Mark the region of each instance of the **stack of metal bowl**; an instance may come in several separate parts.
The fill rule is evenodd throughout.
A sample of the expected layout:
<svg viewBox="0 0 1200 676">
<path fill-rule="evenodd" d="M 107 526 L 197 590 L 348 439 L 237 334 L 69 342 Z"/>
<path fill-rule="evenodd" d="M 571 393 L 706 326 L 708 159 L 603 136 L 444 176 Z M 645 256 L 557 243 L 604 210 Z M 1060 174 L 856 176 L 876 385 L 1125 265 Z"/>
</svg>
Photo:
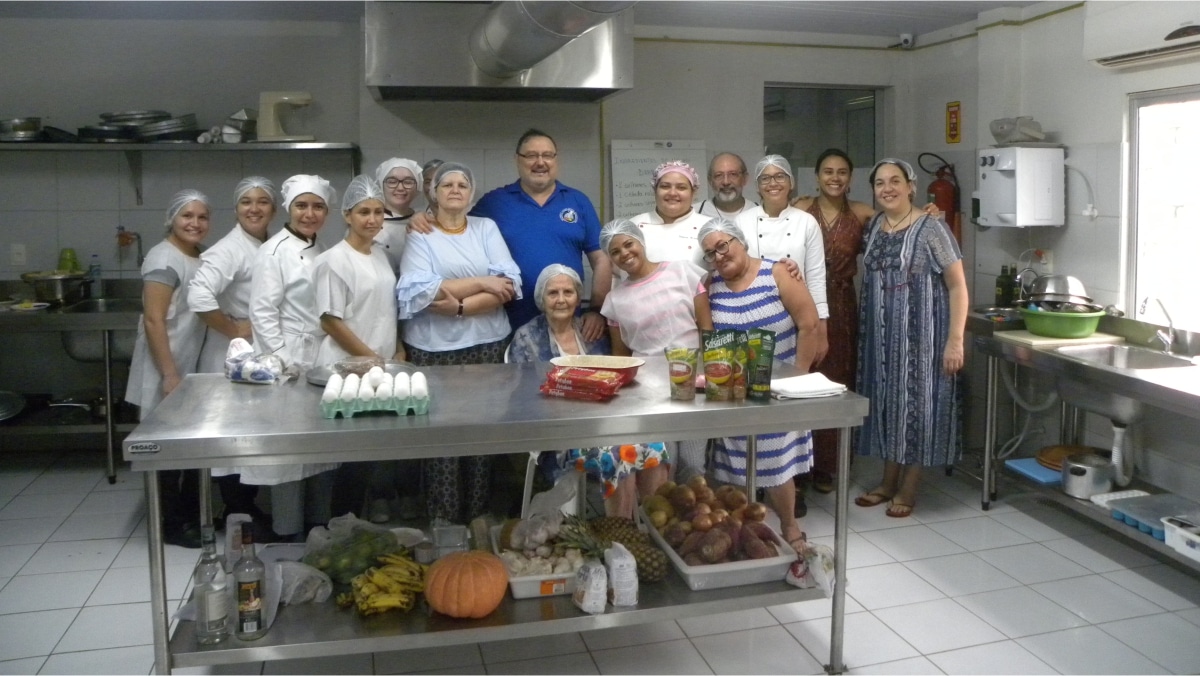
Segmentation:
<svg viewBox="0 0 1200 676">
<path fill-rule="evenodd" d="M 1072 275 L 1041 275 L 1032 282 L 1028 296 L 1028 303 L 1037 305 L 1038 309 L 1055 312 L 1095 312 L 1102 309 L 1088 294 L 1082 281 Z"/>
<path fill-rule="evenodd" d="M 40 117 L 25 117 L 0 120 L 0 142 L 34 142 L 43 140 L 43 133 Z"/>
<path fill-rule="evenodd" d="M 200 132 L 197 126 L 197 120 L 195 114 L 186 114 L 176 117 L 172 117 L 141 125 L 138 129 L 138 134 L 145 142 L 156 143 L 164 142 L 185 143 L 195 143 Z"/>
</svg>

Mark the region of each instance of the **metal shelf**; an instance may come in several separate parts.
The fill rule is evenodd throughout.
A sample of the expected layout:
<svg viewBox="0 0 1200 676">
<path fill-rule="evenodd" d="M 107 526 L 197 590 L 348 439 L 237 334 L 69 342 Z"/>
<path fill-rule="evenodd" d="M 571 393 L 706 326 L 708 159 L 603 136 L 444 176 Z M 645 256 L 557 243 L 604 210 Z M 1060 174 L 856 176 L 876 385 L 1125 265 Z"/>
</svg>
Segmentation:
<svg viewBox="0 0 1200 676">
<path fill-rule="evenodd" d="M 352 175 L 359 175 L 361 167 L 361 153 L 359 147 L 352 143 L 302 142 L 252 142 L 232 144 L 219 143 L 211 144 L 166 142 L 162 143 L 28 143 L 9 142 L 0 144 L 0 151 L 54 151 L 93 152 L 120 151 L 125 153 L 130 169 L 137 205 L 143 205 L 141 152 L 183 151 L 188 152 L 242 152 L 265 151 L 309 151 L 313 152 L 334 151 L 350 152 L 352 161 Z"/>
<path fill-rule="evenodd" d="M 13 437 L 24 436 L 75 434 L 105 434 L 106 428 L 102 422 L 93 424 L 38 425 L 12 425 L 0 426 L 0 437 L 13 436 Z M 133 431 L 138 425 L 131 423 L 115 425 L 115 432 L 123 434 L 127 434 Z"/>
</svg>

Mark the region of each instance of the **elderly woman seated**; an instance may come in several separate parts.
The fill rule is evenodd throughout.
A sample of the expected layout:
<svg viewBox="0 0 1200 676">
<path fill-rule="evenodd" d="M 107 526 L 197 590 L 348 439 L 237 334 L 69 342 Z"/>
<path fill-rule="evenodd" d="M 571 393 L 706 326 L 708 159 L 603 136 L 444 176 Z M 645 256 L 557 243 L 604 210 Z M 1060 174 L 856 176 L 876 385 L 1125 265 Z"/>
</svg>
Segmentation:
<svg viewBox="0 0 1200 676">
<path fill-rule="evenodd" d="M 582 282 L 577 273 L 567 266 L 555 264 L 543 269 L 535 283 L 534 300 L 541 314 L 519 328 L 514 334 L 507 360 L 514 363 L 545 361 L 564 355 L 610 354 L 609 338 L 605 335 L 596 341 L 588 342 L 583 339 L 580 330 L 581 322 L 576 313 L 581 301 Z M 606 511 L 609 515 L 632 517 L 636 502 L 636 485 L 633 474 L 636 470 L 659 466 L 667 461 L 665 447 L 659 443 L 579 449 L 558 453 L 544 452 L 538 462 L 554 479 L 570 468 L 587 472 L 603 481 Z"/>
</svg>

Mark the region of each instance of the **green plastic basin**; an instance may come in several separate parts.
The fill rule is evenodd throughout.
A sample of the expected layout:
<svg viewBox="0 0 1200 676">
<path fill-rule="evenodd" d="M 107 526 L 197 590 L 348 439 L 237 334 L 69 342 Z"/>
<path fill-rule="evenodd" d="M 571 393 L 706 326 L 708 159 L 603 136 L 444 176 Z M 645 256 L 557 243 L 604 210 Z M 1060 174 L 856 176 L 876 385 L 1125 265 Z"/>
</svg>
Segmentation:
<svg viewBox="0 0 1200 676">
<path fill-rule="evenodd" d="M 1106 314 L 1102 311 L 1078 313 L 1070 312 L 1034 311 L 1022 307 L 1021 313 L 1024 319 L 1026 328 L 1032 334 L 1045 337 L 1064 338 L 1086 338 L 1095 332 L 1098 326 L 1100 318 Z"/>
</svg>

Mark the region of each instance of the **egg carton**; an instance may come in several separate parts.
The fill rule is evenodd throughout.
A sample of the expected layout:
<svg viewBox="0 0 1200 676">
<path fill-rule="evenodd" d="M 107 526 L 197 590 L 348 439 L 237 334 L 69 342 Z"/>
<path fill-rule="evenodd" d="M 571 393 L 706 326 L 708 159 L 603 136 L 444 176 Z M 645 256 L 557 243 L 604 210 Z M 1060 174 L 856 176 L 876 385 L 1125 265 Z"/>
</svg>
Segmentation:
<svg viewBox="0 0 1200 676">
<path fill-rule="evenodd" d="M 356 399 L 352 401 L 337 400 L 332 402 L 324 402 L 320 404 L 323 415 L 327 419 L 332 419 L 341 414 L 343 418 L 350 418 L 357 414 L 379 411 L 390 411 L 402 416 L 406 415 L 411 412 L 417 415 L 424 415 L 428 414 L 430 399 L 426 397 L 410 397 L 404 398 L 375 399 L 369 402 Z"/>
</svg>

